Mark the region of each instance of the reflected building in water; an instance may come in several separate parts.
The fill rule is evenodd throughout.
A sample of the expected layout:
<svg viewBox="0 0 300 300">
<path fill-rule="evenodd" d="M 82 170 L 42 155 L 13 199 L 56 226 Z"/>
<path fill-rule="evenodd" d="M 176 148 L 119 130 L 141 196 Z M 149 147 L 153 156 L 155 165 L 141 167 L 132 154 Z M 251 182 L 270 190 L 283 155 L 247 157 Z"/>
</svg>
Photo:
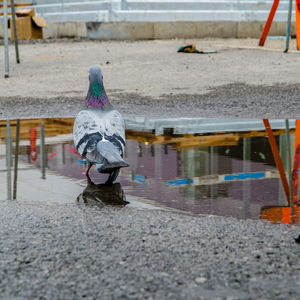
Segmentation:
<svg viewBox="0 0 300 300">
<path fill-rule="evenodd" d="M 170 207 L 191 211 L 195 213 L 225 215 L 246 218 L 259 218 L 260 206 L 283 204 L 285 200 L 271 151 L 268 145 L 268 140 L 264 137 L 240 138 L 235 145 L 226 145 L 222 142 L 219 146 L 183 148 L 179 149 L 171 140 L 169 144 L 161 145 L 157 144 L 153 145 L 132 140 L 128 141 L 127 155 L 131 165 L 132 179 L 135 183 L 134 193 L 139 196 L 150 198 Z M 281 140 L 278 135 L 277 140 Z"/>
<path fill-rule="evenodd" d="M 231 216 L 242 218 L 259 218 L 261 207 L 268 206 L 285 205 L 286 202 L 270 147 L 260 119 L 248 123 L 248 129 L 254 128 L 256 130 L 246 131 L 246 122 L 237 122 L 230 120 L 216 119 L 209 119 L 208 124 L 204 119 L 168 121 L 165 125 L 162 120 L 157 123 L 146 120 L 143 127 L 139 118 L 139 131 L 134 130 L 137 125 L 128 121 L 126 159 L 131 166 L 122 170 L 120 178 L 121 183 L 126 193 L 156 202 L 162 205 L 199 214 L 211 214 Z M 76 152 L 72 143 L 72 132 L 73 120 L 69 119 L 45 119 L 46 138 L 47 168 L 69 177 L 79 179 L 84 179 L 85 162 Z M 284 165 L 287 166 L 286 143 L 283 129 L 284 125 L 283 121 L 276 120 L 274 133 L 280 150 Z M 31 161 L 30 151 L 30 129 L 34 122 L 30 120 L 27 126 L 23 124 L 21 151 L 23 161 Z M 91 177 L 96 183 L 105 182 L 104 178 L 92 169 Z M 205 132 L 209 128 L 217 129 L 221 132 Z M 40 166 L 40 159 L 38 155 L 35 164 Z M 183 131 L 186 124 L 186 132 Z M 293 128 L 292 120 L 290 127 Z"/>
</svg>

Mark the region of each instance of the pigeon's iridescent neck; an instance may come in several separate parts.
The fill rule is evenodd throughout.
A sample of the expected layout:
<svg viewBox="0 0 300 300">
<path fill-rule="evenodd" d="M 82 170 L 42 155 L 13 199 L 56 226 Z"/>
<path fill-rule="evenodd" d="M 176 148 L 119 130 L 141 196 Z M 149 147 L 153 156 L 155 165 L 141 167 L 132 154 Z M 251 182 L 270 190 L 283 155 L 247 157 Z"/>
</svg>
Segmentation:
<svg viewBox="0 0 300 300">
<path fill-rule="evenodd" d="M 107 96 L 102 82 L 96 81 L 92 81 L 94 82 L 90 82 L 90 84 L 87 96 L 85 101 L 85 105 L 88 107 L 92 107 L 96 108 L 107 109 L 112 107 Z"/>
</svg>

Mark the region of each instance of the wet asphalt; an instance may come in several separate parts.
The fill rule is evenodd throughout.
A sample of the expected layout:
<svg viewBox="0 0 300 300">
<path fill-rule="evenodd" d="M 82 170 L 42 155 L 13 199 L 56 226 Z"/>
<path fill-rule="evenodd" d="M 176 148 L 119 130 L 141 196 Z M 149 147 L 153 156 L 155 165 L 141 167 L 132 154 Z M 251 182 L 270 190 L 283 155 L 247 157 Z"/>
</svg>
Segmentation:
<svg viewBox="0 0 300 300">
<path fill-rule="evenodd" d="M 300 246 L 293 240 L 300 233 L 299 226 L 275 225 L 260 220 L 239 220 L 231 218 L 208 216 L 195 216 L 160 210 L 146 210 L 124 207 L 88 207 L 73 200 L 75 204 L 63 205 L 39 204 L 2 200 L 0 204 L 0 299 L 248 299 L 300 299 Z M 135 76 L 128 89 L 124 88 L 128 83 L 124 78 L 123 90 L 108 86 L 107 91 L 112 103 L 125 116 L 190 117 L 244 117 L 295 118 L 299 116 L 300 90 L 294 73 L 282 72 L 281 80 L 260 77 L 261 84 L 253 80 L 247 80 L 249 74 L 245 68 L 232 68 L 232 64 L 227 64 L 225 52 L 223 61 L 229 73 L 223 75 L 226 80 L 222 83 L 211 80 L 218 69 L 218 64 L 211 71 L 211 77 L 201 92 L 194 91 L 185 76 L 186 89 L 180 90 L 181 76 L 177 77 L 176 82 L 178 88 L 161 90 L 159 95 L 151 95 L 145 82 L 145 92 L 136 91 L 134 86 L 145 66 Z M 82 107 L 85 89 L 71 95 L 62 84 L 55 86 L 56 90 L 49 97 L 39 96 L 35 88 L 43 79 L 36 69 L 30 75 L 30 58 L 34 58 L 33 52 L 44 51 L 40 60 L 50 60 L 59 55 L 59 46 L 54 50 L 48 45 L 40 45 L 27 46 L 27 67 L 11 69 L 17 81 L 9 79 L 8 84 L 0 84 L 0 118 L 63 117 L 74 117 Z M 249 65 L 262 54 L 238 51 L 232 54 L 232 62 L 238 54 Z M 147 65 L 150 69 L 157 57 L 158 41 L 152 45 L 153 58 Z M 269 65 L 270 74 L 284 69 L 284 63 Z M 75 67 L 68 64 L 68 84 L 76 89 L 76 82 L 69 78 Z M 128 50 L 137 49 L 141 53 L 151 44 L 137 44 Z M 295 65 L 297 56 L 294 52 L 288 57 L 290 66 Z M 111 44 L 110 52 L 117 47 L 130 47 L 129 44 Z M 107 44 L 96 44 L 95 49 L 100 51 Z M 108 69 L 115 67 L 113 62 L 103 66 Z M 170 41 L 167 46 L 173 43 L 174 49 L 178 46 L 176 41 Z M 48 48 L 54 53 L 52 58 L 47 54 Z M 161 59 L 166 59 L 170 54 L 166 51 Z M 27 90 L 25 78 L 31 78 Z M 63 64 L 58 59 L 53 68 Z M 62 77 L 61 71 L 56 71 L 60 81 Z M 184 59 L 194 61 L 194 55 Z M 22 90 L 15 89 L 19 81 Z M 45 91 L 46 81 L 40 88 Z M 276 60 L 283 57 L 275 53 Z M 251 62 L 247 61 L 247 55 L 251 55 Z M 173 74 L 168 71 L 163 78 Z M 243 73 L 243 78 L 239 79 L 239 72 Z M 87 56 L 82 64 L 87 65 Z"/>
</svg>

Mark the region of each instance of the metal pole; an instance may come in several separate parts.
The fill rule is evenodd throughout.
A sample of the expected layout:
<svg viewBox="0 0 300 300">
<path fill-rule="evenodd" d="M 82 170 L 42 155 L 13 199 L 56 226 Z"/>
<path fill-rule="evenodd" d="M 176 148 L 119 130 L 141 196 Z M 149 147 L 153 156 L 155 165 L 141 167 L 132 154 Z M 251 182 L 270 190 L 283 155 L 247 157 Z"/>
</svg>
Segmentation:
<svg viewBox="0 0 300 300">
<path fill-rule="evenodd" d="M 251 170 L 251 165 L 250 161 L 251 157 L 251 139 L 249 138 L 243 138 L 243 172 L 250 172 Z M 243 188 L 243 202 L 244 214 L 244 218 L 248 218 L 249 216 L 249 208 L 250 196 L 251 196 L 250 192 L 250 188 L 251 182 L 247 181 L 242 182 Z"/>
<path fill-rule="evenodd" d="M 62 162 L 64 166 L 66 163 L 66 157 L 65 148 L 66 144 L 62 144 Z"/>
<path fill-rule="evenodd" d="M 218 170 L 217 163 L 217 158 L 215 154 L 217 152 L 214 146 L 211 146 L 209 155 L 210 157 L 209 162 L 210 160 L 210 175 L 215 174 L 216 174 Z M 215 214 L 216 208 L 215 210 L 214 200 L 216 199 L 217 193 L 217 188 L 219 187 L 214 184 L 213 183 L 210 187 L 210 212 L 211 214 Z M 193 174 L 190 174 L 193 176 L 188 176 L 188 178 L 193 178 L 191 177 L 196 176 L 196 171 L 198 170 L 194 170 Z M 195 159 L 195 155 L 194 153 L 194 157 Z"/>
<path fill-rule="evenodd" d="M 291 23 L 292 7 L 292 1 L 294 0 L 289 0 L 289 4 L 288 17 L 287 27 L 286 38 L 286 46 L 284 52 L 285 53 L 287 53 L 289 48 L 290 32 Z"/>
<path fill-rule="evenodd" d="M 19 145 L 19 141 L 20 125 L 20 121 L 18 118 L 16 125 L 16 138 L 15 155 L 14 171 L 14 175 L 13 192 L 13 199 L 16 199 L 17 189 L 17 183 L 18 167 L 18 163 Z"/>
<path fill-rule="evenodd" d="M 4 77 L 7 78 L 9 77 L 9 59 L 8 42 L 8 19 L 7 4 L 7 0 L 3 0 L 3 4 L 4 18 L 4 45 L 5 63 L 5 73 Z"/>
<path fill-rule="evenodd" d="M 7 175 L 7 199 L 10 200 L 11 200 L 12 196 L 11 198 L 11 145 L 10 126 L 10 122 L 8 119 L 6 122 L 6 157 Z"/>
<path fill-rule="evenodd" d="M 279 135 L 279 154 L 282 160 L 283 165 L 286 166 L 287 164 L 287 156 L 285 151 L 286 149 L 286 139 L 284 135 Z M 286 200 L 284 194 L 284 190 L 281 188 L 282 184 L 279 180 L 278 182 L 278 206 L 285 206 L 286 204 Z"/>
<path fill-rule="evenodd" d="M 45 145 L 45 134 L 44 123 L 42 122 L 40 126 L 40 147 L 41 163 L 42 175 L 42 179 L 46 179 L 45 173 L 46 165 Z"/>
<path fill-rule="evenodd" d="M 288 119 L 285 120 L 286 130 L 286 136 L 288 152 L 288 173 L 289 187 L 290 199 L 291 217 L 292 224 L 294 224 L 295 220 L 294 216 L 294 212 L 293 193 L 292 179 L 291 162 L 291 152 L 290 141 L 289 128 L 289 124 Z"/>
<path fill-rule="evenodd" d="M 13 25 L 14 39 L 15 46 L 16 58 L 16 62 L 19 63 L 20 63 L 19 54 L 18 43 L 18 39 L 16 25 L 16 18 L 15 9 L 14 0 L 11 0 L 11 5 L 12 21 Z"/>
</svg>

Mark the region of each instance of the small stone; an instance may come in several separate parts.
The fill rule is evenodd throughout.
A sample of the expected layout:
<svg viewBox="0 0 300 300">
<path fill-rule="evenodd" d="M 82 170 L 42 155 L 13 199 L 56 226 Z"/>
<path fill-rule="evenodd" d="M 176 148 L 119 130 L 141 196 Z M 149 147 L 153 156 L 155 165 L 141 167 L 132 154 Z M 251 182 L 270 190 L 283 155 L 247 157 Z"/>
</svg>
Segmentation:
<svg viewBox="0 0 300 300">
<path fill-rule="evenodd" d="M 202 283 L 206 282 L 207 279 L 204 277 L 197 277 L 195 280 L 196 283 Z"/>
</svg>

